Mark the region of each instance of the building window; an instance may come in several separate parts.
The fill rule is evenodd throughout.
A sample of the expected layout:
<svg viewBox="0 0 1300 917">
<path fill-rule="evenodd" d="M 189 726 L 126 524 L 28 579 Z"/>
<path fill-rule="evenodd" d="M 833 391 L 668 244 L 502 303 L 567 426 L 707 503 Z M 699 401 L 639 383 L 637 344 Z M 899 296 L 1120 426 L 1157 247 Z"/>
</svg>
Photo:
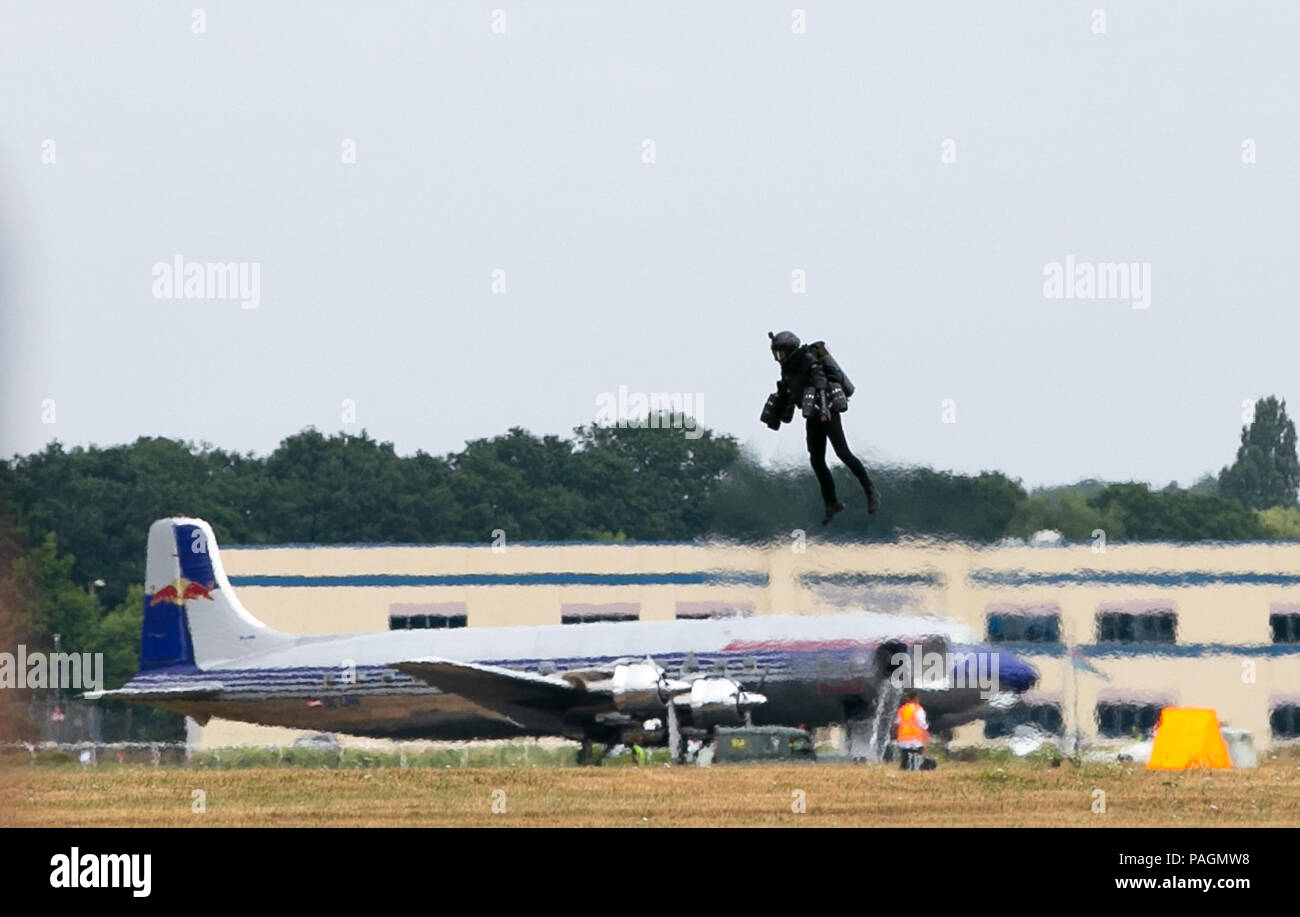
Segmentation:
<svg viewBox="0 0 1300 917">
<path fill-rule="evenodd" d="M 1272 613 L 1269 620 L 1272 637 L 1272 642 L 1278 644 L 1287 644 L 1300 643 L 1300 613 Z"/>
<path fill-rule="evenodd" d="M 1059 613 L 1036 614 L 1012 612 L 990 612 L 987 616 L 987 632 L 989 643 L 1061 643 L 1060 617 Z"/>
<path fill-rule="evenodd" d="M 1097 614 L 1097 643 L 1141 643 L 1172 644 L 1176 642 L 1176 615 L 1172 610 L 1139 612 L 1103 611 Z"/>
<path fill-rule="evenodd" d="M 467 626 L 466 603 L 394 603 L 390 605 L 389 626 L 390 630 L 463 628 Z"/>
<path fill-rule="evenodd" d="M 1063 721 L 1060 706 L 1055 703 L 1039 703 L 1037 704 L 1020 704 L 1004 715 L 990 717 L 985 720 L 984 737 L 988 739 L 1006 738 L 1012 736 L 1017 727 L 1031 726 L 1046 734 L 1053 735 L 1063 735 Z"/>
<path fill-rule="evenodd" d="M 566 624 L 579 624 L 605 622 L 618 622 L 635 621 L 639 619 L 639 603 L 612 603 L 598 604 L 576 603 L 563 603 L 561 610 L 561 623 Z"/>
<path fill-rule="evenodd" d="M 1121 738 L 1150 735 L 1159 720 L 1160 714 L 1166 704 L 1139 703 L 1135 702 L 1103 702 L 1096 705 L 1096 718 L 1099 734 L 1104 737 Z"/>
<path fill-rule="evenodd" d="M 1280 739 L 1289 739 L 1300 738 L 1300 704 L 1287 704 L 1274 707 L 1270 713 L 1270 730 L 1273 737 Z"/>
<path fill-rule="evenodd" d="M 467 626 L 467 615 L 439 615 L 417 614 L 404 615 L 400 614 L 391 614 L 389 621 L 390 629 L 435 629 L 462 628 Z"/>
</svg>

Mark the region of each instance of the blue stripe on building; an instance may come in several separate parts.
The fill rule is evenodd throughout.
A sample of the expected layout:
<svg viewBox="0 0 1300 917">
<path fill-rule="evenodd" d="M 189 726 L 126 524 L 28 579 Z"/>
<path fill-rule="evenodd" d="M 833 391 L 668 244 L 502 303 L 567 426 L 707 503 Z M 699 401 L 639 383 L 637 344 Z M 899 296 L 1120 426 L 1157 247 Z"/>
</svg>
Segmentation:
<svg viewBox="0 0 1300 917">
<path fill-rule="evenodd" d="M 878 586 L 905 587 L 909 586 L 942 587 L 946 581 L 943 574 L 936 572 L 902 573 L 876 573 L 860 571 L 849 571 L 832 573 L 807 573 L 797 576 L 801 585 L 810 586 Z"/>
<path fill-rule="evenodd" d="M 1171 644 L 1138 643 L 1120 644 L 1079 644 L 1068 649 L 1064 644 L 1010 642 L 990 644 L 993 648 L 1006 651 L 1018 656 L 1044 656 L 1056 658 L 1066 657 L 1071 650 L 1087 658 L 1107 657 L 1153 657 L 1194 658 L 1220 656 L 1253 657 L 1279 657 L 1300 655 L 1300 644 L 1225 644 L 1217 643 Z"/>
<path fill-rule="evenodd" d="M 972 571 L 967 577 L 972 584 L 983 586 L 1042 586 L 1087 585 L 1150 586 L 1172 588 L 1223 585 L 1278 586 L 1300 586 L 1300 573 L 1273 573 L 1202 571 L 1107 571 L 1088 569 L 1064 572 L 1048 572 L 1017 570 L 997 570 L 983 569 Z"/>
</svg>

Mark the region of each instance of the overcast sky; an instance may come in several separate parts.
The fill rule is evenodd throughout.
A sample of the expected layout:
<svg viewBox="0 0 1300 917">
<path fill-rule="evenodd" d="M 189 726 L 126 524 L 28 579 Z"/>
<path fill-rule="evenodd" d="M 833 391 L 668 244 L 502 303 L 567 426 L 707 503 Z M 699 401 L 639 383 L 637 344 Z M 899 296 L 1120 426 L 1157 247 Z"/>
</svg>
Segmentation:
<svg viewBox="0 0 1300 917">
<path fill-rule="evenodd" d="M 805 3 L 804 33 L 788 2 L 680 3 L 219 3 L 165 3 L 3 2 L 0 29 L 0 280 L 3 391 L 0 455 L 158 434 L 264 453 L 297 429 L 368 431 L 406 451 L 446 452 L 513 426 L 560 435 L 594 418 L 602 392 L 698 393 L 701 420 L 772 457 L 802 461 L 802 429 L 766 430 L 757 417 L 776 376 L 765 333 L 783 329 L 828 342 L 859 388 L 844 424 L 864 459 L 1007 472 L 1032 486 L 1095 477 L 1186 483 L 1233 460 L 1244 400 L 1275 392 L 1300 410 L 1300 215 L 1300 3 Z M 1149 305 L 1124 298 L 1046 297 L 1044 267 L 1065 262 L 1149 265 Z M 237 262 L 259 271 L 256 309 L 234 298 L 157 297 L 155 264 Z"/>
</svg>

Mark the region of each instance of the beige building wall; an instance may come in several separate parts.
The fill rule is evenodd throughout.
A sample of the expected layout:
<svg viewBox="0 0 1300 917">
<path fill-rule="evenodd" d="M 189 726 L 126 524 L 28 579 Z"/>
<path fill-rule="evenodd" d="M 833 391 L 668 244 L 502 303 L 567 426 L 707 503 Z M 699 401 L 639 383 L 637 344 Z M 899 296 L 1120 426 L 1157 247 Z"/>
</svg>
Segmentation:
<svg viewBox="0 0 1300 917">
<path fill-rule="evenodd" d="M 857 608 L 940 614 L 957 618 L 984 641 L 990 608 L 1055 608 L 1060 616 L 1061 644 L 1013 647 L 1038 667 L 1043 679 L 1027 699 L 1059 704 L 1068 730 L 1077 727 L 1084 738 L 1096 738 L 1095 705 L 1125 699 L 1214 707 L 1226 723 L 1253 731 L 1258 747 L 1270 745 L 1269 712 L 1274 703 L 1300 701 L 1300 645 L 1273 645 L 1268 616 L 1279 605 L 1300 606 L 1300 546 L 1278 543 L 1217 546 L 1156 544 L 978 547 L 937 540 L 876 544 L 828 544 L 792 539 L 761 547 L 727 544 L 507 544 L 496 551 L 489 545 L 223 548 L 225 566 L 246 607 L 270 626 L 292 633 L 348 633 L 387 629 L 391 605 L 464 602 L 470 627 L 558 624 L 565 604 L 635 603 L 641 620 L 673 620 L 680 603 L 713 604 L 764 614 L 814 614 Z M 1098 646 L 1097 615 L 1102 608 L 1170 608 L 1177 616 L 1176 645 L 1168 647 Z M 204 729 L 204 742 L 265 741 L 257 727 L 215 723 Z M 576 582 L 592 576 L 625 578 L 619 584 Z M 685 575 L 701 582 L 654 582 L 654 578 Z M 960 731 L 963 739 L 981 734 L 977 726 Z"/>
</svg>

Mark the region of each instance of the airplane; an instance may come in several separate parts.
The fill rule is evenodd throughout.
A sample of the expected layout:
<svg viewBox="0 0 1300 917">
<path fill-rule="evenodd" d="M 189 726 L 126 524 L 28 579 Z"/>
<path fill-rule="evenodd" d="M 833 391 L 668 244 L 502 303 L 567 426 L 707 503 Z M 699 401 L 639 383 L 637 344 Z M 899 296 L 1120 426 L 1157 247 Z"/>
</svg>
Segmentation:
<svg viewBox="0 0 1300 917">
<path fill-rule="evenodd" d="M 806 728 L 868 719 L 902 681 L 899 671 L 921 652 L 951 655 L 952 665 L 906 681 L 918 691 L 933 730 L 942 731 L 1010 708 L 1039 678 L 1033 666 L 1007 652 L 973 645 L 965 627 L 936 617 L 868 612 L 438 630 L 399 630 L 359 634 L 291 635 L 269 628 L 243 607 L 226 576 L 214 531 L 203 519 L 179 516 L 157 520 L 149 529 L 139 672 L 120 688 L 86 694 L 167 709 L 205 723 L 212 717 L 308 730 L 394 739 L 459 740 L 559 736 L 582 742 L 583 763 L 590 763 L 594 744 L 669 744 L 679 760 L 685 746 L 681 731 L 723 725 L 802 725 Z M 985 690 L 963 667 L 978 652 L 996 657 L 997 690 Z"/>
</svg>

